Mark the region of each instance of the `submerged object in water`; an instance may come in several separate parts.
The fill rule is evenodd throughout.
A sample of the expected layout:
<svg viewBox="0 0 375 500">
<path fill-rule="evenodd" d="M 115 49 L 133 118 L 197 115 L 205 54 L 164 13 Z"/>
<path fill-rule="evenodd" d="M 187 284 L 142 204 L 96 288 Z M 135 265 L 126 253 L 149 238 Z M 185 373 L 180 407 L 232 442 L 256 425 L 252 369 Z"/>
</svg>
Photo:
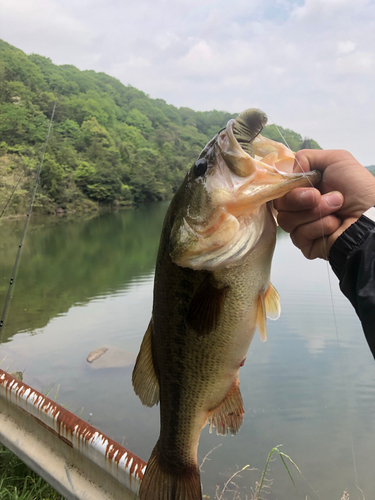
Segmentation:
<svg viewBox="0 0 375 500">
<path fill-rule="evenodd" d="M 201 430 L 207 424 L 219 434 L 236 433 L 241 426 L 244 412 L 238 376 L 257 326 L 262 340 L 266 340 L 266 316 L 276 320 L 280 313 L 279 295 L 270 282 L 270 268 L 276 237 L 276 225 L 271 202 L 296 187 L 308 186 L 320 179 L 320 173 L 286 174 L 279 170 L 281 166 L 290 168 L 294 161 L 292 152 L 286 159 L 278 157 L 280 149 L 258 135 L 268 119 L 261 110 L 251 109 L 240 114 L 236 120 L 232 120 L 204 148 L 171 202 L 164 221 L 155 273 L 153 314 L 139 352 L 133 374 L 133 387 L 144 405 L 151 406 L 160 402 L 161 428 L 159 439 L 152 452 L 139 492 L 141 500 L 198 500 L 202 499 L 199 469 L 197 463 L 197 449 Z M 256 159 L 266 151 L 265 161 Z"/>
</svg>

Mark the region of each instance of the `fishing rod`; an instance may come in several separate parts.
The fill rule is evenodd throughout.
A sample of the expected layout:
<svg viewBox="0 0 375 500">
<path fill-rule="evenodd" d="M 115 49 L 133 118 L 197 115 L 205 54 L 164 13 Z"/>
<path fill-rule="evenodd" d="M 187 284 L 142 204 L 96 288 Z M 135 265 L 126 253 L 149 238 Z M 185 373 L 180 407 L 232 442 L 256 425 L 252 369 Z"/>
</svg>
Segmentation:
<svg viewBox="0 0 375 500">
<path fill-rule="evenodd" d="M 0 321 L 0 334 L 4 325 L 7 311 L 11 296 L 12 287 L 14 283 L 17 271 L 22 248 L 28 225 L 36 192 L 39 181 L 41 170 L 48 141 L 53 121 L 56 105 L 56 101 L 55 101 L 48 127 L 47 133 L 43 148 L 40 162 L 37 171 L 34 185 L 28 208 L 24 225 L 20 240 L 16 257 L 8 289 L 7 295 L 5 301 L 4 307 Z"/>
<path fill-rule="evenodd" d="M 0 219 L 2 217 L 6 210 L 9 204 L 12 199 L 15 192 L 20 182 L 23 177 L 23 175 L 21 175 L 21 176 L 18 180 L 15 187 L 14 188 L 8 200 L 4 206 L 4 207 L 0 215 Z"/>
</svg>

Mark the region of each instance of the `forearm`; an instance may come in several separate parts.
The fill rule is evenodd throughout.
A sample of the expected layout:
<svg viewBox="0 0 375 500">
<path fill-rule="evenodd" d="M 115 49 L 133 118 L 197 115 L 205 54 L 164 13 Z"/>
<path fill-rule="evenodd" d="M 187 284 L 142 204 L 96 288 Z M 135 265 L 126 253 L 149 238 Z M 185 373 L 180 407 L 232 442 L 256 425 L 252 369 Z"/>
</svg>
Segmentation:
<svg viewBox="0 0 375 500">
<path fill-rule="evenodd" d="M 375 222 L 367 217 L 362 215 L 354 225 L 353 224 L 336 240 L 331 249 L 329 255 L 329 260 L 333 270 L 339 279 L 341 290 L 353 305 L 360 320 L 368 343 L 375 358 Z"/>
</svg>

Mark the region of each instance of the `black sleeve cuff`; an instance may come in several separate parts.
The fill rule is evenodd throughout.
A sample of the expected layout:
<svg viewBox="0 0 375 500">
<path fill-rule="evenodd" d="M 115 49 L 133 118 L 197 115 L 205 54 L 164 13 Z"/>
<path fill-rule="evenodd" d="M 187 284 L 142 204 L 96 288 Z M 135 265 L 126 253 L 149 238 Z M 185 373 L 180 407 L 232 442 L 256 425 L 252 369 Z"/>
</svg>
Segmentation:
<svg viewBox="0 0 375 500">
<path fill-rule="evenodd" d="M 375 223 L 370 219 L 363 215 L 359 219 L 342 233 L 336 240 L 332 246 L 329 253 L 329 262 L 334 272 L 341 282 L 347 260 L 353 250 L 359 247 L 368 236 L 371 230 L 375 230 Z"/>
</svg>

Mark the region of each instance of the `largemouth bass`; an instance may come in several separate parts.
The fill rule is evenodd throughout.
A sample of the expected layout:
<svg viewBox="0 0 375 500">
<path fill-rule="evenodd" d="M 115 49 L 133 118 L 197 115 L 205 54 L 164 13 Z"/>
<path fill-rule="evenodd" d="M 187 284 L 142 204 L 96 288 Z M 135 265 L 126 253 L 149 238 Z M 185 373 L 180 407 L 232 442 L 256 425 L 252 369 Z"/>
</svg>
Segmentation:
<svg viewBox="0 0 375 500">
<path fill-rule="evenodd" d="M 296 187 L 311 185 L 319 180 L 320 174 L 315 171 L 304 174 L 287 174 L 277 170 L 280 165 L 290 168 L 294 155 L 289 151 L 287 157 L 282 146 L 259 135 L 268 118 L 258 109 L 250 109 L 240 114 L 236 120 L 232 120 L 204 148 L 171 202 L 164 221 L 156 267 L 152 318 L 143 340 L 133 373 L 133 387 L 144 405 L 152 406 L 160 402 L 161 432 L 148 463 L 139 493 L 141 500 L 198 500 L 202 498 L 197 452 L 200 433 L 207 423 L 219 434 L 236 433 L 242 424 L 244 411 L 239 385 L 239 373 L 257 326 L 262 340 L 266 340 L 266 316 L 275 319 L 280 315 L 279 295 L 270 282 L 270 271 L 276 236 L 276 224 L 271 202 Z"/>
</svg>

